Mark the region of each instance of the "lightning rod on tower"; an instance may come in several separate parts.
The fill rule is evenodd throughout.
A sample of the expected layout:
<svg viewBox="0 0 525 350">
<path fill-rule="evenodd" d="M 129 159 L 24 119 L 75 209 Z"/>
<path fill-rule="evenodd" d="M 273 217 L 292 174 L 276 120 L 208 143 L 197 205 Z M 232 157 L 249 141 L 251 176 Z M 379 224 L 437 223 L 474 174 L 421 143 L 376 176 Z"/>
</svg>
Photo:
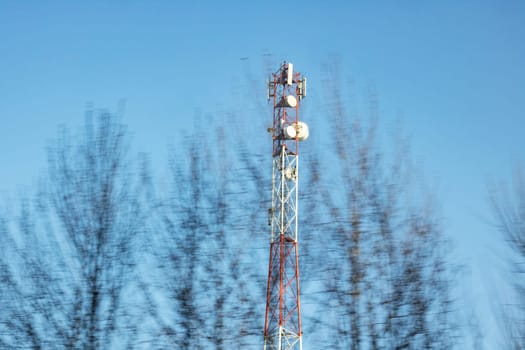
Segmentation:
<svg viewBox="0 0 525 350">
<path fill-rule="evenodd" d="M 276 73 L 273 73 L 268 83 L 267 98 L 273 101 L 273 126 L 268 130 L 272 135 L 272 207 L 268 210 L 270 230 L 270 248 L 264 331 L 264 350 L 281 350 L 302 349 L 302 333 L 300 303 L 299 259 L 298 242 L 298 222 L 299 142 L 307 139 L 309 133 L 307 124 L 299 119 L 299 108 L 301 101 L 306 95 L 306 79 L 293 69 L 293 64 L 284 62 Z"/>
</svg>

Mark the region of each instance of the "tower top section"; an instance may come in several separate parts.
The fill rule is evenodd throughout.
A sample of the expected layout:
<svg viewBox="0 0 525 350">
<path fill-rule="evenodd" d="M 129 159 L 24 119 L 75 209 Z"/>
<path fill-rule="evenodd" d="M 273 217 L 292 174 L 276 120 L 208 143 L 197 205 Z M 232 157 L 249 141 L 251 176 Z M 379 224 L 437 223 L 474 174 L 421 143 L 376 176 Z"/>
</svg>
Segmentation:
<svg viewBox="0 0 525 350">
<path fill-rule="evenodd" d="M 307 83 L 306 78 L 294 70 L 293 64 L 288 62 L 283 62 L 278 70 L 272 74 L 267 84 L 267 96 L 268 100 L 273 100 L 273 127 L 268 130 L 272 133 L 273 145 L 273 156 L 276 157 L 284 150 L 287 154 L 298 155 L 299 147 L 297 142 L 307 140 L 309 133 L 308 126 L 300 118 L 299 106 L 302 100 L 306 95 L 306 89 Z"/>
<path fill-rule="evenodd" d="M 273 97 L 275 97 L 275 90 L 278 85 L 292 87 L 294 84 L 297 90 L 295 96 L 300 100 L 306 96 L 306 77 L 301 76 L 301 73 L 294 71 L 294 67 L 292 63 L 285 61 L 275 73 L 274 72 L 268 82 L 268 88 L 267 99 L 269 100 Z"/>
</svg>

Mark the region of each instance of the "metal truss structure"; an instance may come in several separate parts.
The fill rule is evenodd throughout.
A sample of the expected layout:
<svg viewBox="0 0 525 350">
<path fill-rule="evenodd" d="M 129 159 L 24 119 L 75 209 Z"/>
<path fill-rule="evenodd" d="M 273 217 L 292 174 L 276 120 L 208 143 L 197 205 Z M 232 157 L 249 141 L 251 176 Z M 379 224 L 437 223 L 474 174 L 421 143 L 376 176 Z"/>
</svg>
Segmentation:
<svg viewBox="0 0 525 350">
<path fill-rule="evenodd" d="M 264 331 L 264 350 L 282 350 L 297 349 L 302 350 L 302 333 L 300 303 L 299 256 L 298 245 L 298 220 L 299 142 L 305 140 L 308 136 L 308 126 L 299 120 L 299 108 L 300 102 L 306 95 L 306 79 L 293 71 L 293 64 L 284 62 L 268 83 L 268 100 L 273 99 L 273 127 L 268 130 L 272 135 L 273 144 L 272 151 L 272 206 L 268 211 L 269 218 L 268 222 L 271 228 L 269 264 Z"/>
</svg>

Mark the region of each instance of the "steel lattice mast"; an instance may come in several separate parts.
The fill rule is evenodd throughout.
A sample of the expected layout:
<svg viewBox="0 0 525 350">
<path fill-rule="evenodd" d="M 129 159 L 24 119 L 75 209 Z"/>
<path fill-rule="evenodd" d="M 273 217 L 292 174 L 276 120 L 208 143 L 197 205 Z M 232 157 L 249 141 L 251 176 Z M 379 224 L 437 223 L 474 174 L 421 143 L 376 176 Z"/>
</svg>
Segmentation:
<svg viewBox="0 0 525 350">
<path fill-rule="evenodd" d="M 306 95 L 306 78 L 293 71 L 293 64 L 284 62 L 268 83 L 268 99 L 273 99 L 273 127 L 269 129 L 272 135 L 273 144 L 272 151 L 272 206 L 269 210 L 269 223 L 271 230 L 269 265 L 264 332 L 264 350 L 277 350 L 302 349 L 302 333 L 300 303 L 299 261 L 298 240 L 298 190 L 299 170 L 298 166 L 299 142 L 308 138 L 308 126 L 299 120 L 299 108 L 300 102 Z"/>
</svg>

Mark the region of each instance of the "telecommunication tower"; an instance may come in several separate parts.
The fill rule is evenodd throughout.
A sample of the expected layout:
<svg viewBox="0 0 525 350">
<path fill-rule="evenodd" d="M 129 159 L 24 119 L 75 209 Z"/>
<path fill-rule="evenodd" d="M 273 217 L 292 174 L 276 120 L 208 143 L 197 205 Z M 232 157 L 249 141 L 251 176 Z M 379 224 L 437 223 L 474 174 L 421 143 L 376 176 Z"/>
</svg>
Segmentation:
<svg viewBox="0 0 525 350">
<path fill-rule="evenodd" d="M 284 62 L 276 73 L 273 73 L 268 83 L 268 100 L 273 99 L 273 126 L 267 130 L 272 134 L 272 205 L 268 212 L 268 222 L 271 228 L 269 264 L 264 331 L 264 350 L 277 350 L 302 349 L 302 333 L 300 303 L 299 256 L 298 245 L 298 219 L 299 143 L 308 137 L 308 126 L 299 119 L 299 103 L 306 95 L 306 79 L 293 70 L 293 64 Z"/>
</svg>

